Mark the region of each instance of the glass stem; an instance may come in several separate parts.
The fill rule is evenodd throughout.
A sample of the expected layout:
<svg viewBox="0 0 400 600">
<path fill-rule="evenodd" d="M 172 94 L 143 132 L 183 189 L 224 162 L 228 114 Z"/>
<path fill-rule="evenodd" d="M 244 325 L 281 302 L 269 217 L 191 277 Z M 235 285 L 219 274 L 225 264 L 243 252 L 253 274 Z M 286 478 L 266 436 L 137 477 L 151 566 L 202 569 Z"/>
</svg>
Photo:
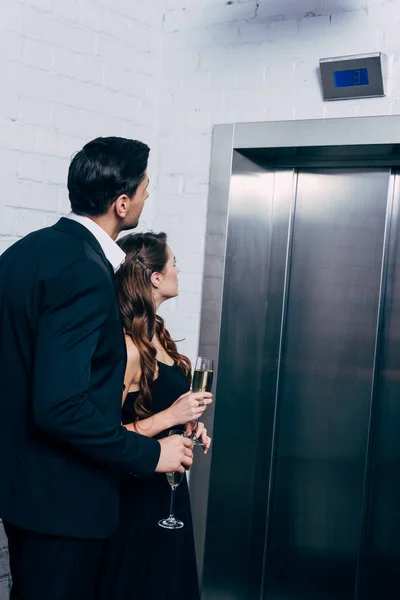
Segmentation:
<svg viewBox="0 0 400 600">
<path fill-rule="evenodd" d="M 170 513 L 169 520 L 173 520 L 174 518 L 174 507 L 175 491 L 175 487 L 172 487 L 171 485 L 171 490 L 170 509 Z"/>
</svg>

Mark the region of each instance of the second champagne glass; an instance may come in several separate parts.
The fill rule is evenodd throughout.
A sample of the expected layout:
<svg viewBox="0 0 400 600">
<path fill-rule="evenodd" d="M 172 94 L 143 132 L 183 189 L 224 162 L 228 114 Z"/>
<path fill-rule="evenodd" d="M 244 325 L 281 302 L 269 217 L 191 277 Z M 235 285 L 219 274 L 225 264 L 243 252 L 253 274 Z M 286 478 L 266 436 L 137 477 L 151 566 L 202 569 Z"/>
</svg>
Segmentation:
<svg viewBox="0 0 400 600">
<path fill-rule="evenodd" d="M 197 359 L 193 377 L 192 388 L 192 392 L 211 392 L 214 372 L 214 362 L 211 358 L 199 357 Z M 193 431 L 191 438 L 194 445 L 199 445 L 203 446 L 203 443 L 196 436 L 195 432 L 196 432 L 199 419 L 197 419 Z"/>
<path fill-rule="evenodd" d="M 185 473 L 181 473 L 174 471 L 166 473 L 167 480 L 171 487 L 170 506 L 170 513 L 169 517 L 161 520 L 158 523 L 159 526 L 166 529 L 180 529 L 184 526 L 183 522 L 175 518 L 174 513 L 174 508 L 175 492 L 177 488 L 182 481 L 185 476 Z M 185 433 L 181 430 L 171 430 L 168 435 L 185 435 Z"/>
</svg>

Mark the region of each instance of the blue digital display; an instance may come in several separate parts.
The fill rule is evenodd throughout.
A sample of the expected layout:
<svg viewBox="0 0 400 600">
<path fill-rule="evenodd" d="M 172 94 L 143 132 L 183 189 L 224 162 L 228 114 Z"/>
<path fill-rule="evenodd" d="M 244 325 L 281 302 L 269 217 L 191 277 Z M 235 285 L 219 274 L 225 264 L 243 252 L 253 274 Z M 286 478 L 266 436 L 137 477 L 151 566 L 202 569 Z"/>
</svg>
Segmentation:
<svg viewBox="0 0 400 600">
<path fill-rule="evenodd" d="M 334 76 L 335 87 L 339 88 L 369 85 L 368 70 L 369 69 L 363 68 L 362 69 L 335 71 Z"/>
</svg>

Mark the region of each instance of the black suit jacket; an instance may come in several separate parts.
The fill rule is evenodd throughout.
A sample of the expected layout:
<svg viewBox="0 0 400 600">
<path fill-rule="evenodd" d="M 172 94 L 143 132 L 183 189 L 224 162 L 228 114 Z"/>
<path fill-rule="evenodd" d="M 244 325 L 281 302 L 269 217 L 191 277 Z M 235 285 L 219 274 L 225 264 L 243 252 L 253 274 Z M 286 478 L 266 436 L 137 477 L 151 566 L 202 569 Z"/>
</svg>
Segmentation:
<svg viewBox="0 0 400 600">
<path fill-rule="evenodd" d="M 49 534 L 81 538 L 104 538 L 113 534 L 117 524 L 119 476 L 122 471 L 146 476 L 153 473 L 159 459 L 160 447 L 157 441 L 127 431 L 121 424 L 121 399 L 126 361 L 125 346 L 114 288 L 113 271 L 95 237 L 79 223 L 63 218 L 55 226 L 32 233 L 12 246 L 0 258 L 0 517 L 22 528 Z"/>
</svg>

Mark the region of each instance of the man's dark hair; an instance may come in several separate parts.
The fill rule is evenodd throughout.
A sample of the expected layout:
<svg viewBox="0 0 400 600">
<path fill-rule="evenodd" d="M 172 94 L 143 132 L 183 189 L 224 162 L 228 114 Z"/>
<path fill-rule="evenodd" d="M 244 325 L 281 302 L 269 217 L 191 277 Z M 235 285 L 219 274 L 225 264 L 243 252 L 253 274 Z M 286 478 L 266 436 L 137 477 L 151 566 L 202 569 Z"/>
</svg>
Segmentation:
<svg viewBox="0 0 400 600">
<path fill-rule="evenodd" d="M 88 143 L 74 157 L 69 168 L 68 179 L 68 189 L 72 210 L 79 215 L 98 216 L 106 213 L 113 202 L 123 193 L 132 198 L 143 179 L 147 168 L 150 148 L 142 142 L 118 137 L 99 137 Z"/>
</svg>

